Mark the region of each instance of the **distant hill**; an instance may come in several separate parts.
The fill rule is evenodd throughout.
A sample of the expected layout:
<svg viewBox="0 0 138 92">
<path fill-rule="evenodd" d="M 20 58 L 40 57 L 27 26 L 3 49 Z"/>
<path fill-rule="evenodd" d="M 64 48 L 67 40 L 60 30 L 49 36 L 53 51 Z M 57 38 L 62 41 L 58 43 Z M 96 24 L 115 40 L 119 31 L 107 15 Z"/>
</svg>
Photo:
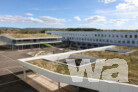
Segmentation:
<svg viewBox="0 0 138 92">
<path fill-rule="evenodd" d="M 124 32 L 128 31 L 126 32 L 135 31 L 137 30 L 105 30 L 93 28 L 19 28 L 5 27 L 0 27 L 0 34 L 5 33 L 19 33 L 28 34 L 41 33 L 45 33 L 45 31 L 116 31 L 120 32 L 118 31 Z"/>
</svg>

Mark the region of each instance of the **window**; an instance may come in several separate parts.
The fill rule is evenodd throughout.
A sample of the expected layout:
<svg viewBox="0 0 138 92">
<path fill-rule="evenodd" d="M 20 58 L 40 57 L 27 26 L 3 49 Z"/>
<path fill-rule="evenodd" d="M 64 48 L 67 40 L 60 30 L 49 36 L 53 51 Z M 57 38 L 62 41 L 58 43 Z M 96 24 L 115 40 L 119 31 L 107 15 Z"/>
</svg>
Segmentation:
<svg viewBox="0 0 138 92">
<path fill-rule="evenodd" d="M 130 35 L 130 38 L 132 38 L 132 35 Z"/>
<path fill-rule="evenodd" d="M 14 41 L 13 39 L 13 43 L 16 43 L 15 39 Z"/>
<path fill-rule="evenodd" d="M 118 38 L 118 35 L 115 36 Z"/>
<path fill-rule="evenodd" d="M 80 45 L 80 43 L 77 44 Z"/>
<path fill-rule="evenodd" d="M 93 46 L 90 44 L 88 44 L 88 46 Z"/>
<path fill-rule="evenodd" d="M 135 44 L 135 41 L 132 41 L 132 44 Z"/>
<path fill-rule="evenodd" d="M 85 43 L 81 44 L 85 46 L 86 44 Z"/>
<path fill-rule="evenodd" d="M 125 41 L 122 42 L 125 44 Z"/>
<path fill-rule="evenodd" d="M 137 35 L 135 35 L 135 38 L 137 38 Z"/>
<path fill-rule="evenodd" d="M 118 41 L 118 43 L 121 43 L 121 41 Z"/>
<path fill-rule="evenodd" d="M 107 41 L 108 42 L 109 42 L 108 38 Z"/>
<path fill-rule="evenodd" d="M 125 35 L 125 38 L 127 38 L 127 35 Z"/>
<path fill-rule="evenodd" d="M 101 42 L 102 42 L 101 38 L 100 41 Z"/>
<path fill-rule="evenodd" d="M 97 34 L 95 34 L 95 37 L 97 37 Z"/>
<path fill-rule="evenodd" d="M 110 34 L 109 37 L 111 36 Z"/>
<path fill-rule="evenodd" d="M 127 41 L 128 45 L 130 42 L 131 41 Z"/>
</svg>

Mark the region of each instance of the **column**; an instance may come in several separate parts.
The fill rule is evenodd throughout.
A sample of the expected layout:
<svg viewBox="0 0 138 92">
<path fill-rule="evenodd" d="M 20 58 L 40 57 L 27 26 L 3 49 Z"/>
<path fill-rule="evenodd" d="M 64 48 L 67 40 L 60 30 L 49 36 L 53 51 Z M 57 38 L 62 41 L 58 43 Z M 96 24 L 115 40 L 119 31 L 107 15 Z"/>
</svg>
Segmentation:
<svg viewBox="0 0 138 92">
<path fill-rule="evenodd" d="M 26 78 L 26 71 L 24 66 L 23 68 L 23 73 L 25 80 Z"/>
<path fill-rule="evenodd" d="M 60 82 L 58 82 L 58 92 L 60 92 Z"/>
</svg>

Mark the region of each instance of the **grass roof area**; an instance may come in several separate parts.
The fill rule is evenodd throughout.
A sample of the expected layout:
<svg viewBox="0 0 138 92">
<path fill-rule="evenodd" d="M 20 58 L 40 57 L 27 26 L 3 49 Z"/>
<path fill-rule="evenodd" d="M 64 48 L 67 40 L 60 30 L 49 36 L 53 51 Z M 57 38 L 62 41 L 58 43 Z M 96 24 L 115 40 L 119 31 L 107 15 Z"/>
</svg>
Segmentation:
<svg viewBox="0 0 138 92">
<path fill-rule="evenodd" d="M 77 53 L 77 54 L 85 56 L 95 57 L 100 58 L 111 59 L 116 58 L 125 59 L 127 61 L 128 65 L 129 72 L 128 70 L 129 76 L 129 82 L 130 84 L 134 84 L 138 85 L 138 47 L 130 47 L 122 46 L 118 46 L 114 48 L 123 49 L 127 49 L 136 50 L 136 51 L 131 53 L 125 54 L 118 53 L 112 52 L 96 51 L 90 51 L 81 53 Z M 70 75 L 70 73 L 67 65 L 63 65 L 55 62 L 48 61 L 41 59 L 43 60 L 39 60 L 27 61 L 30 63 L 34 65 L 36 65 L 45 69 L 55 72 L 63 74 Z M 114 65 L 112 66 L 104 66 L 102 71 L 106 70 L 107 69 L 115 68 L 118 66 Z M 119 74 L 117 73 L 115 73 L 111 76 L 115 77 Z M 95 64 L 90 65 L 92 66 L 92 70 L 94 70 Z M 85 71 L 84 76 L 85 77 L 87 77 L 87 73 Z M 101 78 L 102 80 L 102 77 Z"/>
<path fill-rule="evenodd" d="M 98 51 L 90 51 L 81 53 L 77 53 L 80 55 L 94 57 L 101 58 L 110 59 L 117 58 L 126 60 L 128 64 L 128 71 L 129 75 L 128 73 L 129 81 L 129 83 L 136 84 L 138 85 L 138 47 L 133 47 L 121 46 L 117 46 L 114 48 L 120 49 L 124 49 L 137 50 L 131 53 L 124 54 L 112 52 Z"/>
<path fill-rule="evenodd" d="M 31 61 L 28 62 L 34 65 L 36 65 L 42 68 L 55 72 L 63 74 L 70 75 L 68 68 L 68 66 L 66 65 L 59 64 L 55 62 L 47 61 L 43 59 L 39 60 L 35 60 Z"/>
<path fill-rule="evenodd" d="M 55 37 L 59 37 L 57 36 L 52 35 L 48 34 L 44 34 L 46 33 L 40 34 L 41 33 L 37 34 L 6 34 L 6 35 L 16 38 L 42 38 Z"/>
</svg>

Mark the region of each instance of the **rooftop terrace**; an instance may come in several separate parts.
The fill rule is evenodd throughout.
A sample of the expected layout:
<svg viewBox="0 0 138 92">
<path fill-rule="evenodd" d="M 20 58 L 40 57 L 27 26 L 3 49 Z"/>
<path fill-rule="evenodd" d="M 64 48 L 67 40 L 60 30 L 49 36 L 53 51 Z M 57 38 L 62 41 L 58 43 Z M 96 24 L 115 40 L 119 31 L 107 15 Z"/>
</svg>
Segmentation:
<svg viewBox="0 0 138 92">
<path fill-rule="evenodd" d="M 121 46 L 117 46 L 113 48 L 117 49 L 121 49 L 119 50 L 123 49 L 136 50 L 130 53 L 119 53 L 115 52 L 101 51 L 91 51 L 80 53 L 78 53 L 78 55 L 87 56 L 101 58 L 108 59 L 112 59 L 117 58 L 126 60 L 128 64 L 128 71 L 129 83 L 136 84 L 138 84 L 138 47 L 133 47 Z M 106 67 L 105 69 L 107 69 Z"/>
<path fill-rule="evenodd" d="M 16 38 L 46 38 L 53 37 L 57 37 L 59 36 L 49 35 L 51 34 L 47 34 L 43 33 L 45 34 L 6 34 L 6 35 Z"/>
<path fill-rule="evenodd" d="M 134 84 L 138 85 L 138 61 L 137 63 L 138 59 L 138 47 L 133 47 L 121 46 L 112 47 L 115 49 L 124 49 L 131 50 L 134 52 L 124 53 L 113 52 L 103 51 L 91 51 L 79 53 L 77 53 L 77 55 L 86 56 L 98 58 L 109 59 L 119 58 L 120 59 L 125 59 L 127 61 L 128 65 L 128 74 L 129 82 L 130 84 Z M 59 73 L 63 74 L 70 75 L 70 73 L 68 67 L 71 67 L 65 64 L 63 64 L 56 62 L 52 62 L 48 60 L 42 59 L 38 59 L 40 60 L 27 61 L 32 64 L 48 70 Z M 107 70 L 105 69 L 115 68 L 118 66 L 114 65 L 112 66 L 108 66 L 106 67 L 104 66 L 102 71 Z M 94 66 L 95 68 L 95 63 L 90 64 L 92 65 L 92 70 Z M 115 73 L 112 76 L 114 77 L 118 75 L 119 74 Z M 87 77 L 87 75 L 88 74 L 84 73 L 84 77 Z M 86 66 L 87 68 L 87 65 Z"/>
</svg>

